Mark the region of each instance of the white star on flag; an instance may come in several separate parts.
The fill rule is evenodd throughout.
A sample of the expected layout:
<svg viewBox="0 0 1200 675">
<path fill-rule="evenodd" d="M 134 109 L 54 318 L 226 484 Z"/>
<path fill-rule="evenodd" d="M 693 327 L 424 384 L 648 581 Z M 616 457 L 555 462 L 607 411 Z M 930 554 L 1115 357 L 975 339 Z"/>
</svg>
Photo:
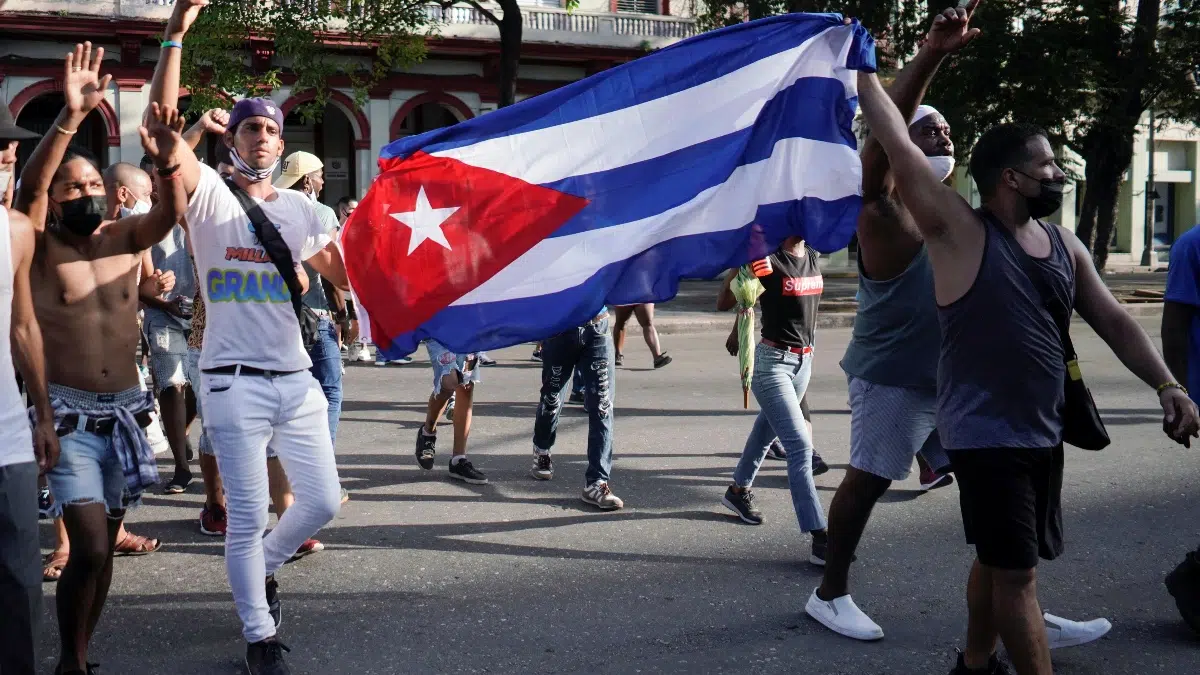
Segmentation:
<svg viewBox="0 0 1200 675">
<path fill-rule="evenodd" d="M 443 225 L 460 207 L 432 208 L 428 200 L 423 186 L 420 186 L 414 211 L 388 214 L 393 218 L 406 225 L 410 228 L 411 232 L 407 254 L 411 255 L 421 243 L 428 239 L 438 243 L 449 251 L 451 247 L 442 229 Z"/>
</svg>

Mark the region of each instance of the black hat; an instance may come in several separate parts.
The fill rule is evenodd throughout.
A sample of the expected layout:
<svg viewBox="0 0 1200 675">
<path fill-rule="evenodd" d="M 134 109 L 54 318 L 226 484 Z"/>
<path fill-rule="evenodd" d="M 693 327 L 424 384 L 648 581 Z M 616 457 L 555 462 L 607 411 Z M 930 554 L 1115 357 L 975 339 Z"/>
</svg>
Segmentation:
<svg viewBox="0 0 1200 675">
<path fill-rule="evenodd" d="M 7 104 L 0 103 L 0 140 L 8 141 L 15 140 L 26 140 L 39 138 L 41 135 L 17 126 Z"/>
</svg>

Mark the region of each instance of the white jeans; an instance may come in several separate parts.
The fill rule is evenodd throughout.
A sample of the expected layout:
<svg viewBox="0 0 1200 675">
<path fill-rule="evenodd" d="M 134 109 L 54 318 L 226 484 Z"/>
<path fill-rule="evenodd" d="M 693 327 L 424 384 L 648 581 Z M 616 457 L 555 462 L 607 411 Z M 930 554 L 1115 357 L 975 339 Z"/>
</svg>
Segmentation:
<svg viewBox="0 0 1200 675">
<path fill-rule="evenodd" d="M 318 383 L 308 370 L 272 378 L 255 375 L 202 374 L 201 393 L 204 429 L 214 450 L 224 484 L 227 504 L 226 567 L 236 606 L 247 642 L 261 641 L 276 634 L 265 597 L 265 577 L 278 571 L 303 543 L 337 515 L 340 505 L 340 487 L 329 432 L 327 402 Z M 266 461 L 268 448 L 280 457 L 295 494 L 295 504 L 287 510 L 269 536 L 263 537 L 268 521 L 269 488 Z"/>
</svg>

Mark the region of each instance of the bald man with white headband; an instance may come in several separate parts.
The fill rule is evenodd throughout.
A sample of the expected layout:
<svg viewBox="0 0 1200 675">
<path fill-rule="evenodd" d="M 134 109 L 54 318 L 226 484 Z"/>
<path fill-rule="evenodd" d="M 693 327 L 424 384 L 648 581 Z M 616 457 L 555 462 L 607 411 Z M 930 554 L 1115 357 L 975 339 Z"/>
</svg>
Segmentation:
<svg viewBox="0 0 1200 675">
<path fill-rule="evenodd" d="M 823 625 L 844 636 L 860 640 L 881 640 L 884 631 L 855 604 L 849 593 L 848 571 L 875 504 L 893 482 L 906 479 L 918 453 L 936 471 L 921 483 L 927 489 L 951 484 L 948 459 L 935 430 L 936 382 L 941 337 L 930 262 L 923 239 L 911 214 L 895 193 L 888 158 L 874 137 L 869 137 L 863 149 L 863 207 L 857 224 L 859 279 L 859 302 L 852 338 L 841 364 L 847 375 L 851 410 L 851 462 L 831 504 L 828 521 L 828 546 L 822 583 L 809 597 L 805 611 Z M 956 31 L 936 22 L 917 56 L 898 75 L 888 94 L 910 121 L 909 134 L 914 144 L 922 150 L 936 175 L 949 180 L 955 166 L 954 147 L 946 119 L 932 106 L 919 104 L 941 61 L 967 44 L 974 35 L 960 25 Z M 1046 615 L 1048 637 L 1052 648 L 1077 645 L 1100 638 L 1112 626 L 1104 619 L 1081 623 Z"/>
</svg>

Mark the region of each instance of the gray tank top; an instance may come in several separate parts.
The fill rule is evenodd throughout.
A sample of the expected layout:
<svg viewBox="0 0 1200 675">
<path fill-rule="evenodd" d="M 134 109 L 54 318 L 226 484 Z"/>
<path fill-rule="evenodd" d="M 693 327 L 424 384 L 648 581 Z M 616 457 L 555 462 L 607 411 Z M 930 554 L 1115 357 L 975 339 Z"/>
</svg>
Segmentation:
<svg viewBox="0 0 1200 675">
<path fill-rule="evenodd" d="M 943 446 L 948 449 L 1053 447 L 1061 443 L 1064 364 L 1063 351 L 1057 327 L 1013 247 L 1020 245 L 1003 236 L 987 214 L 980 215 L 986 235 L 983 255 L 975 282 L 963 297 L 939 309 L 942 337 L 938 376 L 937 426 Z M 1071 310 L 1075 299 L 1074 264 L 1056 226 L 1039 223 L 1051 238 L 1051 254 L 1045 259 L 1033 258 L 1037 271 L 1045 276 L 1048 288 Z"/>
<path fill-rule="evenodd" d="M 935 389 L 937 382 L 936 376 L 939 354 L 940 332 L 936 302 L 934 297 L 932 269 L 926 247 L 922 246 L 918 253 L 901 274 L 886 281 L 871 280 L 865 276 L 860 256 L 858 306 L 851 340 L 841 362 L 842 369 L 849 375 L 874 383 L 891 386 Z"/>
</svg>

